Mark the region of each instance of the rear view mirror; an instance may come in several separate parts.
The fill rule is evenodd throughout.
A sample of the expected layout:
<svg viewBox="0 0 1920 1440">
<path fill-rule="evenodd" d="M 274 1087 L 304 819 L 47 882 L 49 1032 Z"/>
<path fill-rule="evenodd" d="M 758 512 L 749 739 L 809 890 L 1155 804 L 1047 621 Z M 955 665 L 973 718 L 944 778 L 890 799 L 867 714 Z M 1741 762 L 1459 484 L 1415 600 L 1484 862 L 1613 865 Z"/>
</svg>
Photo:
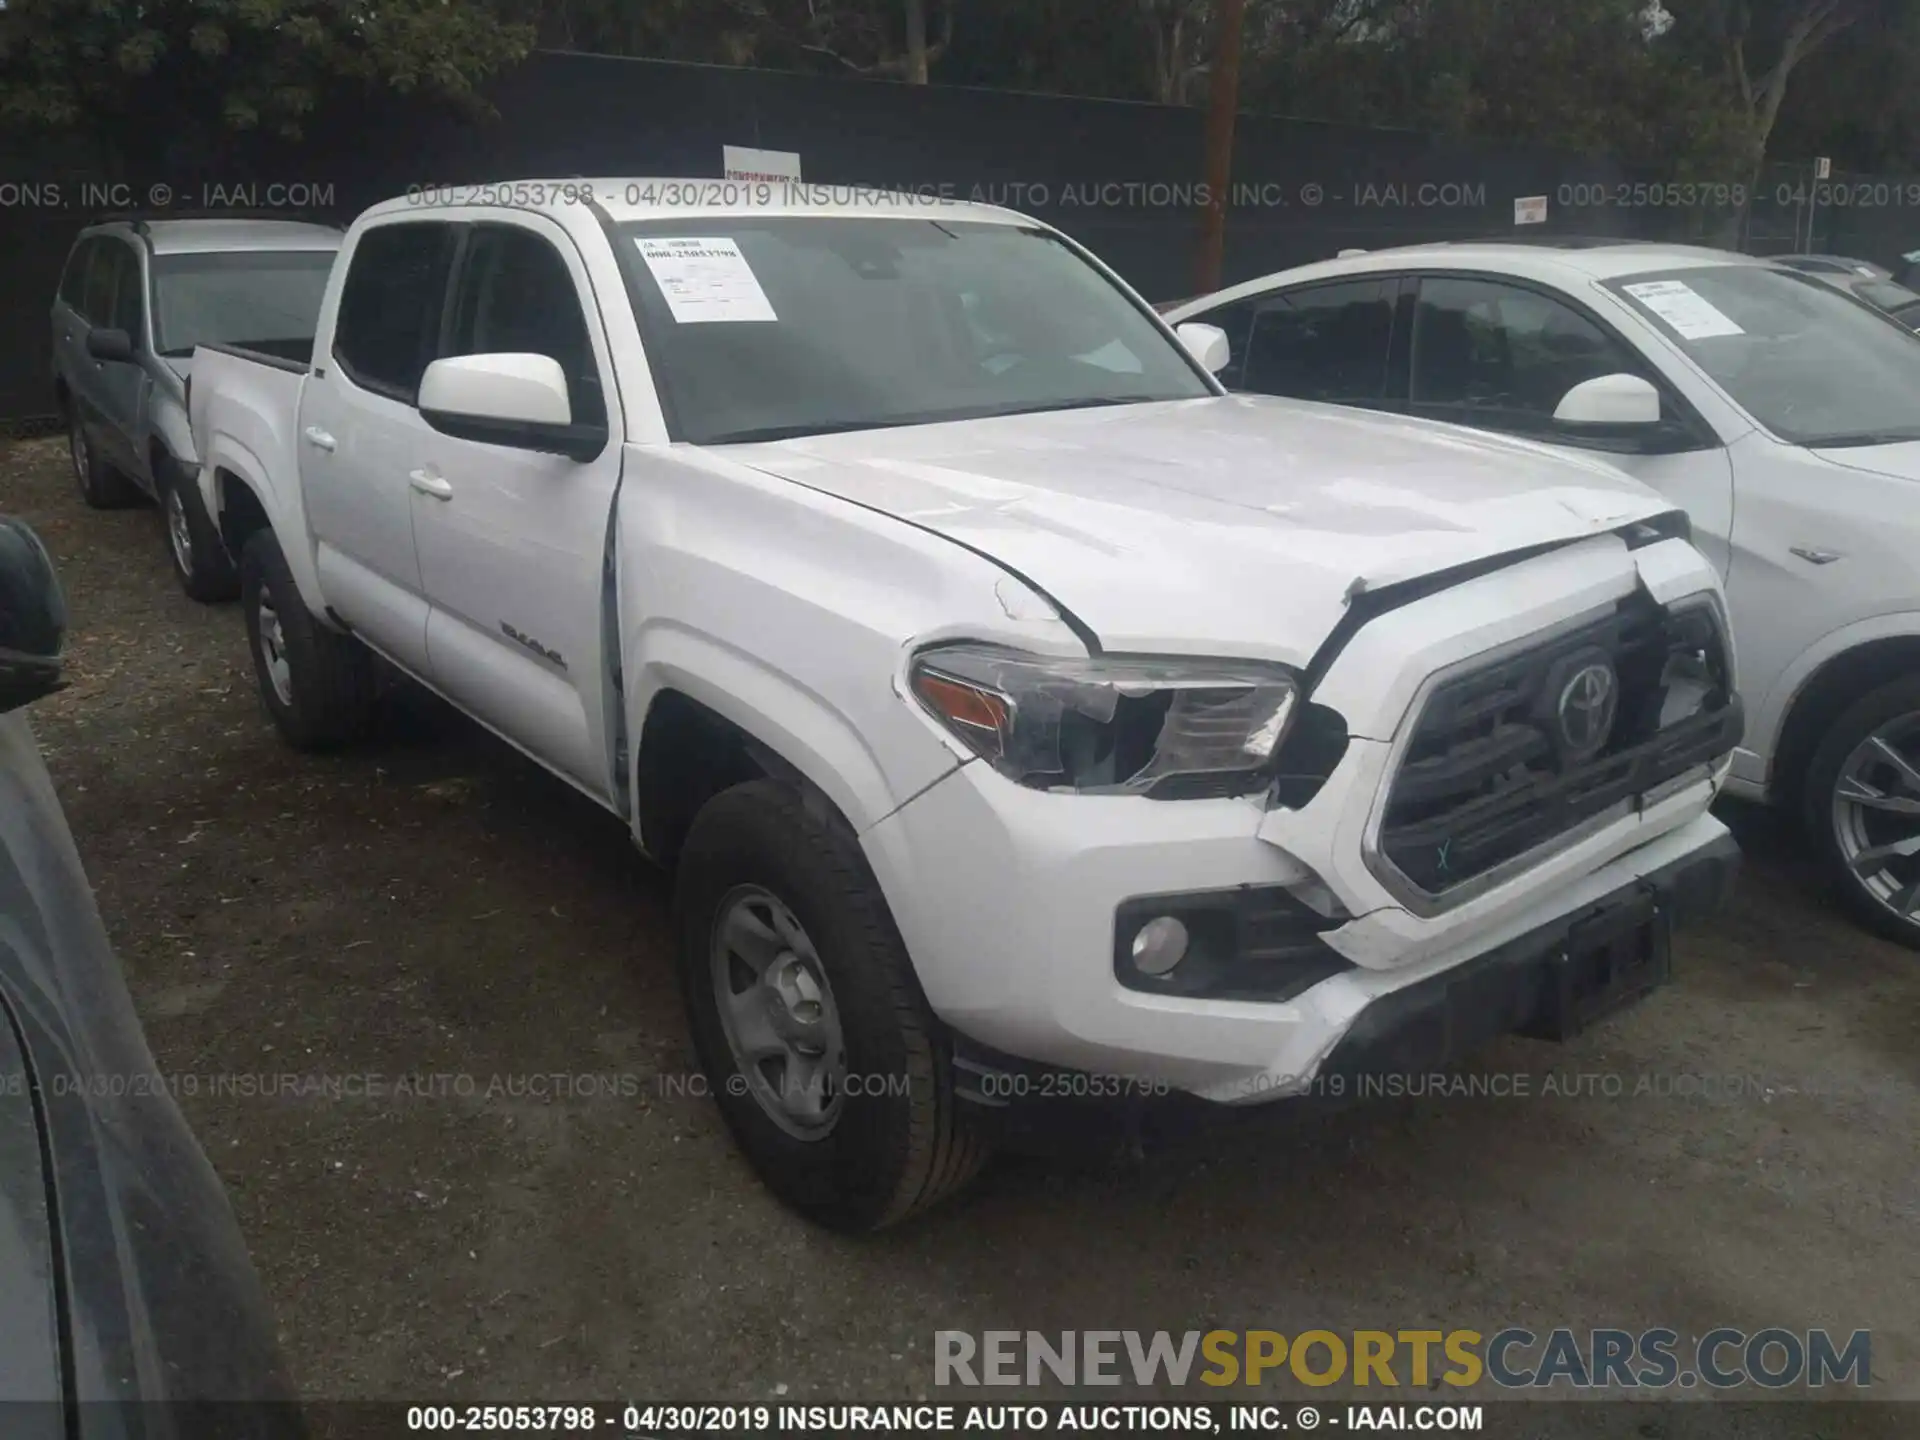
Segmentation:
<svg viewBox="0 0 1920 1440">
<path fill-rule="evenodd" d="M 65 603 L 51 558 L 35 533 L 21 521 L 0 516 L 0 713 L 10 712 L 64 687 L 63 653 L 66 618 Z"/>
<path fill-rule="evenodd" d="M 561 454 L 580 460 L 590 459 L 604 449 L 609 433 L 604 425 L 573 425 L 567 381 L 561 365 L 549 356 L 531 353 L 503 352 L 443 358 L 428 365 L 418 391 L 418 408 L 426 422 L 446 434 L 483 443 Z"/>
<path fill-rule="evenodd" d="M 1225 331 L 1214 325 L 1196 322 L 1188 322 L 1178 326 L 1175 333 L 1182 343 L 1199 363 L 1210 373 L 1217 374 L 1229 364 L 1231 357 L 1230 344 Z"/>
<path fill-rule="evenodd" d="M 1593 378 L 1571 388 L 1560 401 L 1553 418 L 1557 424 L 1572 426 L 1627 426 L 1658 425 L 1661 419 L 1661 402 L 1657 389 L 1643 378 L 1627 373 L 1616 373 Z"/>
<path fill-rule="evenodd" d="M 120 363 L 131 363 L 137 359 L 130 334 L 121 328 L 92 328 L 87 334 L 85 344 L 88 354 L 98 361 Z"/>
</svg>

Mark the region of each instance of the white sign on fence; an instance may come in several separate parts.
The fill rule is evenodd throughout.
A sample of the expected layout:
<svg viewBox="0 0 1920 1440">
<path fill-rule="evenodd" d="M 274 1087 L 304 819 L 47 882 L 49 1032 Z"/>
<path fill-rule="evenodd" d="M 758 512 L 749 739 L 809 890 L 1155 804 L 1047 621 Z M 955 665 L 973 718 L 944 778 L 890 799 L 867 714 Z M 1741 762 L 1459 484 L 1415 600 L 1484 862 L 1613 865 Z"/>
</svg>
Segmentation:
<svg viewBox="0 0 1920 1440">
<path fill-rule="evenodd" d="M 1514 201 L 1514 225 L 1546 223 L 1547 211 L 1548 200 L 1546 196 L 1516 197 Z"/>
<path fill-rule="evenodd" d="M 797 181 L 801 179 L 800 157 L 798 153 L 725 145 L 723 149 L 724 178 L 728 180 L 760 182 Z"/>
</svg>

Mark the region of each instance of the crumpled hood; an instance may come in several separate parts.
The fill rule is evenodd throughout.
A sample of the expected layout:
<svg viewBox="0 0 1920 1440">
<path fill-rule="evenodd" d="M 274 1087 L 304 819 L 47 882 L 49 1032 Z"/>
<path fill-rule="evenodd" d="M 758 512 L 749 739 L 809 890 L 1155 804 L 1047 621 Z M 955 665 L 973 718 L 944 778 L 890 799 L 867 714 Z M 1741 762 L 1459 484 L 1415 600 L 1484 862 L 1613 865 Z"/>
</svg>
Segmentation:
<svg viewBox="0 0 1920 1440">
<path fill-rule="evenodd" d="M 1674 508 L 1645 486 L 1603 463 L 1449 426 L 1263 397 L 1231 396 L 857 432 L 721 448 L 733 460 L 921 525 L 994 558 L 1054 597 L 1113 651 L 1235 655 L 1304 664 L 1335 627 L 1353 594 L 1511 552 L 1591 536 Z"/>
</svg>

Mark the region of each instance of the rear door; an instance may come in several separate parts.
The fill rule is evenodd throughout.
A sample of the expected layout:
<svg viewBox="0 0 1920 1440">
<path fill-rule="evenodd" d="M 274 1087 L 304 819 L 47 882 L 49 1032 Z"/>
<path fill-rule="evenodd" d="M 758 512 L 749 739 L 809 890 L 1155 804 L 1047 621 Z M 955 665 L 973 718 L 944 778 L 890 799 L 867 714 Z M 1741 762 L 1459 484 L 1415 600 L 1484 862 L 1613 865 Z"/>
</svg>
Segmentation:
<svg viewBox="0 0 1920 1440">
<path fill-rule="evenodd" d="M 416 674 L 427 676 L 426 609 L 414 539 L 410 475 L 424 464 L 424 448 L 434 436 L 416 409 L 418 384 L 438 339 L 457 228 L 443 221 L 402 219 L 363 230 L 343 258 L 346 271 L 328 355 L 317 354 L 302 393 L 298 443 L 301 485 L 319 578 L 331 606 L 370 643 Z"/>
<path fill-rule="evenodd" d="M 1389 278 L 1361 277 L 1356 279 L 1317 283 L 1240 301 L 1192 319 L 1220 326 L 1229 335 L 1230 359 L 1220 378 L 1229 388 L 1261 394 L 1379 409 L 1398 409 L 1403 397 L 1393 391 L 1390 361 L 1394 342 L 1397 283 Z"/>
<path fill-rule="evenodd" d="M 56 375 L 65 380 L 70 393 L 75 390 L 82 364 L 88 361 L 81 346 L 88 325 L 82 307 L 88 266 L 99 240 L 90 237 L 79 240 L 69 254 L 52 310 L 52 351 Z"/>
<path fill-rule="evenodd" d="M 612 781 L 603 690 L 602 601 L 609 521 L 620 472 L 621 441 L 615 433 L 597 456 L 583 463 L 558 455 L 432 433 L 421 447 L 422 473 L 410 501 L 423 583 L 430 603 L 428 649 L 434 683 L 458 703 L 601 800 L 609 798 Z M 567 377 L 573 422 L 607 424 L 613 368 L 584 264 L 571 238 L 549 219 L 517 216 L 468 228 L 441 349 L 441 354 L 536 353 L 556 359 Z"/>
</svg>

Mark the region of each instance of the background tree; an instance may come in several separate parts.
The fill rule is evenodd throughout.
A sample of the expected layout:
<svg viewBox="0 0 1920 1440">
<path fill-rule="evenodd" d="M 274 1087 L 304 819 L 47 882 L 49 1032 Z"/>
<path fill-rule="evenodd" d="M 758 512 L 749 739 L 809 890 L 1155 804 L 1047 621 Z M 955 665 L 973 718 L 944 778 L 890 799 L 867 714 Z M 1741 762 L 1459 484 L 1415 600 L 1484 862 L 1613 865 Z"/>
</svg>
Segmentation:
<svg viewBox="0 0 1920 1440">
<path fill-rule="evenodd" d="M 131 169 L 152 169 L 183 151 L 216 156 L 242 137 L 301 138 L 327 99 L 340 101 L 398 92 L 484 110 L 480 89 L 489 77 L 527 52 L 533 33 L 483 5 L 427 0 L 16 0 L 0 11 L 0 123 L 84 132 Z"/>
<path fill-rule="evenodd" d="M 1913 10 L 1912 0 L 1664 0 L 1674 19 L 1674 40 L 1717 67 L 1729 97 L 1743 123 L 1741 139 L 1749 174 L 1757 175 L 1795 75 L 1840 36 L 1858 28 L 1901 25 Z"/>
<path fill-rule="evenodd" d="M 1824 52 L 1800 69 L 1781 107 L 1768 145 L 1780 157 L 1833 156 L 1837 165 L 1863 171 L 1920 172 L 1920 89 L 1913 82 L 1920 69 L 1920 5 L 1857 25 L 1836 36 Z"/>
</svg>

